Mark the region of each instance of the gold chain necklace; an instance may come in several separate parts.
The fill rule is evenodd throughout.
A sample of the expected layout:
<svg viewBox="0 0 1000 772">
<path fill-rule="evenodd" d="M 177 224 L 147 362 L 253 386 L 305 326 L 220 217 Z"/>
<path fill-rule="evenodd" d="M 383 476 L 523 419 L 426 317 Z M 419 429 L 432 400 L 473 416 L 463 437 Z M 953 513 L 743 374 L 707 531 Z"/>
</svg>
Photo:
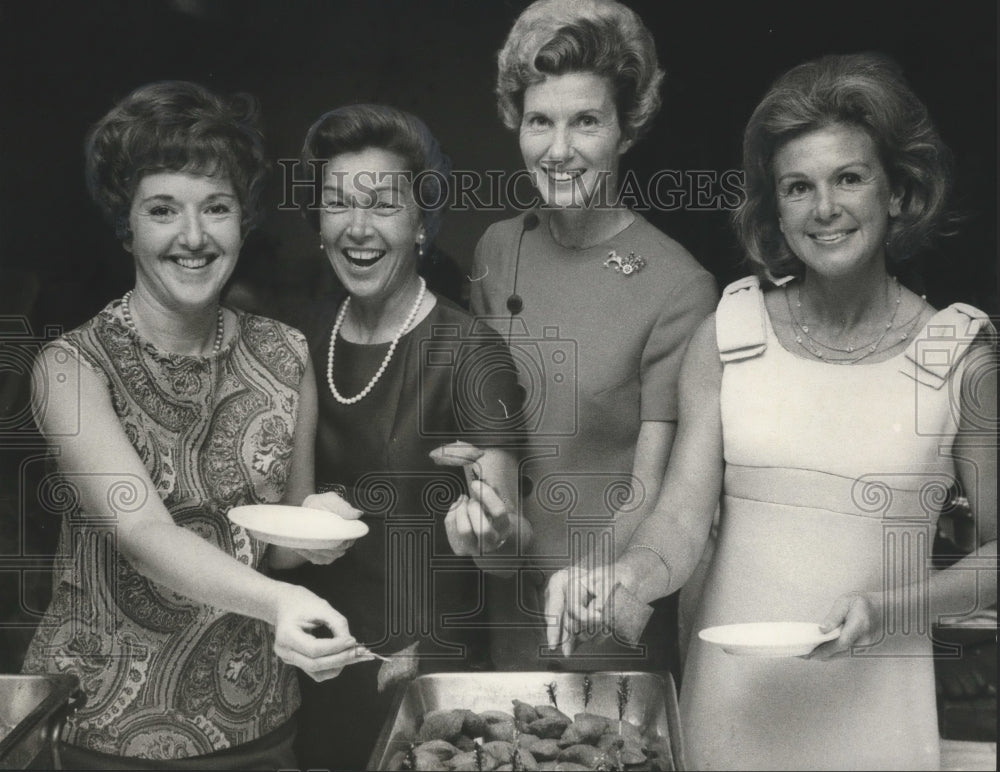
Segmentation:
<svg viewBox="0 0 1000 772">
<path fill-rule="evenodd" d="M 839 347 L 824 342 L 811 335 L 808 321 L 797 317 L 794 311 L 786 287 L 785 292 L 786 303 L 793 326 L 796 330 L 795 341 L 816 357 L 825 361 L 847 364 L 855 363 L 874 354 L 893 326 L 901 304 L 902 289 L 897 280 L 893 278 L 897 288 L 897 296 L 889 320 L 876 338 L 863 344 L 850 344 L 846 347 Z M 832 356 L 821 349 L 850 354 L 860 350 L 860 354 L 854 357 Z M 801 288 L 798 287 L 795 306 L 801 311 Z M 904 331 L 899 339 L 906 339 L 909 331 Z"/>
</svg>

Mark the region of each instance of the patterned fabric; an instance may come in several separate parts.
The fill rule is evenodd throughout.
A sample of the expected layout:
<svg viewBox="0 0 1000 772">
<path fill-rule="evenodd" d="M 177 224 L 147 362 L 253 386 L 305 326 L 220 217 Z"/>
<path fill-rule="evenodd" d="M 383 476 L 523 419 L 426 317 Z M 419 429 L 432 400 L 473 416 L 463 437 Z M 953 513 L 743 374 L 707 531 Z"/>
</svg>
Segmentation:
<svg viewBox="0 0 1000 772">
<path fill-rule="evenodd" d="M 58 554 L 73 557 L 54 577 L 53 599 L 26 656 L 24 672 L 70 672 L 78 675 L 89 701 L 68 723 L 66 741 L 105 753 L 159 759 L 173 759 L 209 753 L 252 741 L 290 720 L 299 703 L 295 673 L 273 655 L 273 630 L 264 622 L 195 603 L 142 576 L 115 550 L 113 524 L 104 516 L 70 507 L 64 517 Z M 238 333 L 216 356 L 200 357 L 165 354 L 139 338 L 121 317 L 120 301 L 113 302 L 89 322 L 51 345 L 61 346 L 104 379 L 122 427 L 177 524 L 191 530 L 245 564 L 259 569 L 266 547 L 225 517 L 231 506 L 280 501 L 289 469 L 300 386 L 308 354 L 304 337 L 294 329 L 262 317 L 239 313 Z M 139 510 L 145 498 L 137 489 L 121 486 L 113 493 L 119 511 Z"/>
</svg>

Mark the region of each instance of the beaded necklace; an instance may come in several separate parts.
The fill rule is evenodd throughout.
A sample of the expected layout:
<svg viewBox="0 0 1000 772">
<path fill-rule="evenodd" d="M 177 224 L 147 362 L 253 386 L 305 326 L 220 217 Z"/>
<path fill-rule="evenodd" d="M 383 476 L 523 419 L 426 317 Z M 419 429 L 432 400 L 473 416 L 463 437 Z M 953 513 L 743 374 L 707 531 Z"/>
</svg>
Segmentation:
<svg viewBox="0 0 1000 772">
<path fill-rule="evenodd" d="M 216 333 L 215 339 L 213 344 L 212 355 L 217 355 L 221 350 L 224 339 L 225 329 L 224 313 L 221 305 L 218 310 Z M 134 290 L 129 290 L 123 296 L 121 300 L 121 305 L 122 315 L 127 325 L 137 332 L 138 332 L 130 311 L 130 299 Z"/>
<path fill-rule="evenodd" d="M 420 276 L 420 289 L 416 299 L 408 315 L 392 341 L 388 351 L 376 373 L 363 390 L 353 397 L 345 397 L 339 393 L 335 385 L 333 375 L 335 342 L 344 321 L 351 297 L 345 299 L 337 316 L 332 330 L 328 352 L 327 373 L 327 381 L 332 394 L 339 403 L 349 405 L 357 403 L 370 393 L 384 373 L 400 340 L 409 328 L 414 320 L 420 307 L 426 292 L 426 281 Z"/>
</svg>

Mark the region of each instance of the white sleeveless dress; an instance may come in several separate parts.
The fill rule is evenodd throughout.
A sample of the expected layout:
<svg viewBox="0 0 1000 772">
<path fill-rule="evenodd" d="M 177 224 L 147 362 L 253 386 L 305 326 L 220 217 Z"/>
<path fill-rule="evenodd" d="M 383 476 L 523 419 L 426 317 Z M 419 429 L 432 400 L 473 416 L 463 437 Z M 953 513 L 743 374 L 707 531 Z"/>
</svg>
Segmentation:
<svg viewBox="0 0 1000 772">
<path fill-rule="evenodd" d="M 714 625 L 762 621 L 821 621 L 840 594 L 925 583 L 937 518 L 956 473 L 949 454 L 958 428 L 958 391 L 968 344 L 990 322 L 982 312 L 959 303 L 936 314 L 904 353 L 883 362 L 845 366 L 804 359 L 783 348 L 774 334 L 757 280 L 750 277 L 726 288 L 717 315 L 717 335 L 723 366 L 721 408 L 726 466 L 718 543 L 696 616 L 683 680 L 680 706 L 688 764 L 695 769 L 920 769 L 940 766 L 929 614 L 920 591 L 906 595 L 905 612 L 887 619 L 888 636 L 865 652 L 830 662 L 733 656 L 698 639 L 697 631 Z"/>
</svg>

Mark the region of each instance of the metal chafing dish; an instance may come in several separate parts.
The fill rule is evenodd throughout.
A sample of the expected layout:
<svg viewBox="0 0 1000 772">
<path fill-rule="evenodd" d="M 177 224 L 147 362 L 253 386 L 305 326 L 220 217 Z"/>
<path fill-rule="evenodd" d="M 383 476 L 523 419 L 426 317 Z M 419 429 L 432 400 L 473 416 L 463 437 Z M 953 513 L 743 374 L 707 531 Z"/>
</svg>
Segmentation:
<svg viewBox="0 0 1000 772">
<path fill-rule="evenodd" d="M 47 748 L 51 751 L 51 761 L 56 769 L 61 768 L 59 753 L 60 735 L 67 716 L 86 703 L 86 697 L 79 687 L 78 677 L 71 675 L 0 675 L 0 769 L 25 769 Z"/>
<path fill-rule="evenodd" d="M 675 770 L 684 769 L 682 742 L 675 686 L 670 673 L 621 672 L 566 673 L 541 671 L 537 672 L 494 672 L 430 674 L 418 677 L 399 692 L 367 765 L 371 770 L 389 770 L 391 760 L 415 738 L 422 715 L 438 709 L 468 709 L 478 713 L 490 710 L 512 712 L 512 702 L 515 698 L 530 704 L 550 704 L 546 685 L 555 682 L 559 710 L 571 717 L 583 710 L 583 678 L 589 674 L 592 682 L 592 695 L 587 711 L 613 718 L 618 716 L 617 687 L 619 676 L 629 677 L 630 695 L 624 717 L 638 726 L 649 744 L 660 749 Z"/>
</svg>

